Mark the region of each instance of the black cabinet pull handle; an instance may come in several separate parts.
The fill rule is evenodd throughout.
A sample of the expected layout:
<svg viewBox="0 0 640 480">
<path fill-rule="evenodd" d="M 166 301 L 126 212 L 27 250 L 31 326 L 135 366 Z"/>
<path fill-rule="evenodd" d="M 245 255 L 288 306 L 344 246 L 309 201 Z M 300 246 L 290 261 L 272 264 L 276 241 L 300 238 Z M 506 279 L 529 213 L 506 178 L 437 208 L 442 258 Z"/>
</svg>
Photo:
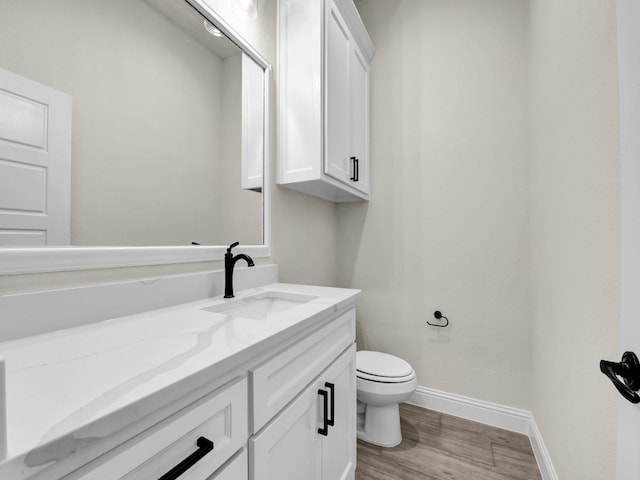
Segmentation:
<svg viewBox="0 0 640 480">
<path fill-rule="evenodd" d="M 193 453 L 187 457 L 181 462 L 166 473 L 157 480 L 175 480 L 182 475 L 205 456 L 214 449 L 214 443 L 210 440 L 201 436 L 197 440 L 198 449 Z"/>
<path fill-rule="evenodd" d="M 324 390 L 319 389 L 317 393 L 323 397 L 323 427 L 318 429 L 318 433 L 324 436 L 328 436 L 328 392 Z"/>
<path fill-rule="evenodd" d="M 600 371 L 609 378 L 622 396 L 632 403 L 636 404 L 640 402 L 640 397 L 637 392 L 640 388 L 640 363 L 636 355 L 632 352 L 627 351 L 622 356 L 622 361 L 618 363 L 604 360 L 600 361 Z M 618 376 L 622 377 L 625 383 L 621 382 Z"/>
<path fill-rule="evenodd" d="M 353 163 L 353 173 L 349 180 L 351 180 L 355 182 L 359 181 L 359 160 L 357 157 L 353 156 L 354 157 L 350 157 L 350 159 Z"/>
<path fill-rule="evenodd" d="M 330 393 L 330 405 L 331 403 L 330 412 L 330 416 L 327 421 L 328 426 L 335 426 L 335 385 L 329 382 L 325 382 L 325 387 L 329 389 Z"/>
</svg>

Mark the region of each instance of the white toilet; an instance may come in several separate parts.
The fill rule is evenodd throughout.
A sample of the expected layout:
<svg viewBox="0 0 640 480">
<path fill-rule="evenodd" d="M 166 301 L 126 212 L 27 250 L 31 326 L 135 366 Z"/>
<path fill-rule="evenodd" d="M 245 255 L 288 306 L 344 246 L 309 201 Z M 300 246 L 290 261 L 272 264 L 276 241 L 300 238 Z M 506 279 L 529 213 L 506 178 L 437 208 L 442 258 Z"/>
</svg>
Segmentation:
<svg viewBox="0 0 640 480">
<path fill-rule="evenodd" d="M 395 356 L 379 352 L 369 351 L 358 351 L 356 355 L 356 370 L 358 409 L 358 417 L 357 432 L 358 438 L 370 443 L 386 447 L 398 446 L 402 439 L 399 414 L 399 403 L 410 398 L 417 386 L 416 374 L 410 364 Z"/>
</svg>

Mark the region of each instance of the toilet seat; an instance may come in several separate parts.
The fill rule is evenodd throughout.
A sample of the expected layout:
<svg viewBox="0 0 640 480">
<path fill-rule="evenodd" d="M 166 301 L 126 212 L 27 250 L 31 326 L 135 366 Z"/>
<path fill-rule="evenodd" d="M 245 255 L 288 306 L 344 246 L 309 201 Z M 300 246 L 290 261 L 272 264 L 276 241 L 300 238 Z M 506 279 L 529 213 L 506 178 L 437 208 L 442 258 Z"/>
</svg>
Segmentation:
<svg viewBox="0 0 640 480">
<path fill-rule="evenodd" d="M 356 374 L 358 378 L 370 381 L 384 383 L 400 383 L 409 382 L 415 379 L 415 373 L 412 367 L 405 361 L 392 355 L 380 352 L 368 351 L 359 351 L 356 355 Z"/>
<path fill-rule="evenodd" d="M 412 381 L 415 377 L 415 373 L 406 376 L 400 377 L 388 377 L 370 374 L 357 370 L 356 373 L 357 378 L 364 380 L 375 382 L 384 383 L 402 383 Z"/>
</svg>

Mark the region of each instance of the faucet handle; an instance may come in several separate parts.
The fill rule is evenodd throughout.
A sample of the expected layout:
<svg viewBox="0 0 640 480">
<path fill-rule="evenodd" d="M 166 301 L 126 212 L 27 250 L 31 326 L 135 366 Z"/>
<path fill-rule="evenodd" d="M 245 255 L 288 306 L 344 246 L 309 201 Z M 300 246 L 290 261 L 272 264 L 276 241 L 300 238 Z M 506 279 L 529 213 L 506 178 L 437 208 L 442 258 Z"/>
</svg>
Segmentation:
<svg viewBox="0 0 640 480">
<path fill-rule="evenodd" d="M 230 255 L 232 248 L 233 248 L 239 245 L 239 242 L 235 242 L 231 244 L 227 249 L 227 253 L 229 253 Z"/>
</svg>

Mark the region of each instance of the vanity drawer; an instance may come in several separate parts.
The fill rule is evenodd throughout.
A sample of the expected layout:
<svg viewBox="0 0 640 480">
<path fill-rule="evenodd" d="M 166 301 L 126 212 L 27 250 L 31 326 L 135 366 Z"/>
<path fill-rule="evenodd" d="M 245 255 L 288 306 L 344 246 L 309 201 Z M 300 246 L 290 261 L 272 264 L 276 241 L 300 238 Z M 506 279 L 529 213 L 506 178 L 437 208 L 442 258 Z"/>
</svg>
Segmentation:
<svg viewBox="0 0 640 480">
<path fill-rule="evenodd" d="M 180 476 L 180 480 L 206 480 L 238 450 L 246 443 L 248 430 L 247 425 L 247 378 L 238 381 L 230 386 L 212 393 L 130 440 L 116 449 L 65 478 L 87 480 L 121 479 L 126 480 L 141 480 L 158 479 L 188 457 L 197 451 L 201 458 Z M 209 441 L 214 442 L 211 450 Z"/>
<path fill-rule="evenodd" d="M 249 372 L 253 395 L 251 433 L 256 433 L 289 402 L 300 392 L 304 389 L 309 382 L 318 375 L 344 350 L 355 341 L 355 309 L 351 309 L 337 318 L 327 325 Z"/>
<path fill-rule="evenodd" d="M 206 480 L 248 480 L 248 455 L 246 449 L 242 449 L 233 459 L 229 461 L 229 464 L 224 466 L 215 474 Z"/>
</svg>

